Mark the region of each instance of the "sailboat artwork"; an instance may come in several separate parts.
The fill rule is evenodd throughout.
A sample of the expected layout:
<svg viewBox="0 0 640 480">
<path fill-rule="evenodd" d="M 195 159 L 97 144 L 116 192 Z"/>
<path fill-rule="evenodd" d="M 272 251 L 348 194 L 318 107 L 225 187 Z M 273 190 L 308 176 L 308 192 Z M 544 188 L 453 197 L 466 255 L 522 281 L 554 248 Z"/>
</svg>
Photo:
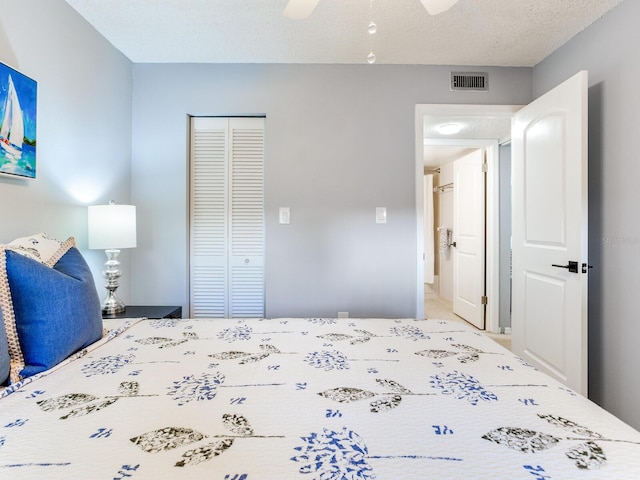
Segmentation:
<svg viewBox="0 0 640 480">
<path fill-rule="evenodd" d="M 36 117 L 37 95 L 37 82 L 9 67 L 4 64 L 0 64 L 0 131 L 0 174 L 31 178 L 36 178 Z"/>
</svg>

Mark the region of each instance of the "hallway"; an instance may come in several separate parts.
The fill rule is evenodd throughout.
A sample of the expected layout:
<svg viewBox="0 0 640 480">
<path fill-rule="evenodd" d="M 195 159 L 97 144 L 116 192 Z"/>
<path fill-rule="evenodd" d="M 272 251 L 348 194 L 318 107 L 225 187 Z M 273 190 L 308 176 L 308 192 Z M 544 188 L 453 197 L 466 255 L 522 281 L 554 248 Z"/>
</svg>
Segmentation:
<svg viewBox="0 0 640 480">
<path fill-rule="evenodd" d="M 432 319 L 445 320 L 463 323 L 471 328 L 476 329 L 474 327 L 464 320 L 464 319 L 453 313 L 451 306 L 437 299 L 426 299 L 424 305 L 425 319 Z M 511 348 L 511 334 L 495 334 L 482 332 L 504 347 L 510 350 Z"/>
</svg>

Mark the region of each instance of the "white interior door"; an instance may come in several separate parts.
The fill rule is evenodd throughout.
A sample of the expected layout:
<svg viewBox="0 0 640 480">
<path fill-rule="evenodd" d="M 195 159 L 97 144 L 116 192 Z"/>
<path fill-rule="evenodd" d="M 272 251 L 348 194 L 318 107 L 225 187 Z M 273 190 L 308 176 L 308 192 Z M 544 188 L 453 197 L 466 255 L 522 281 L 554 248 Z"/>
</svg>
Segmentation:
<svg viewBox="0 0 640 480">
<path fill-rule="evenodd" d="M 453 223 L 453 237 L 456 245 L 453 249 L 453 312 L 480 329 L 485 329 L 485 304 L 483 300 L 485 293 L 485 181 L 483 169 L 483 151 L 478 149 L 454 162 L 453 169 L 454 174 L 453 185 L 454 196 L 453 205 L 454 214 Z"/>
<path fill-rule="evenodd" d="M 587 393 L 587 277 L 585 273 L 587 261 L 587 73 L 584 70 L 516 113 L 512 131 L 512 223 L 513 265 L 512 349 L 522 358 L 583 395 Z"/>
</svg>

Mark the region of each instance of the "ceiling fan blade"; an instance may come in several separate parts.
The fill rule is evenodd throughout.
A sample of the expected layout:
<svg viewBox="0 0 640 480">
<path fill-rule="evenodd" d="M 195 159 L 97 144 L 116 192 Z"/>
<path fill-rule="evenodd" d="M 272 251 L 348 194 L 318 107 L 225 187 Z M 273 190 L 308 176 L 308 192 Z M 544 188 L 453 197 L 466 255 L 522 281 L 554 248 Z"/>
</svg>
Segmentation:
<svg viewBox="0 0 640 480">
<path fill-rule="evenodd" d="M 421 0 L 424 7 L 430 15 L 436 15 L 445 12 L 451 8 L 459 0 Z"/>
<path fill-rule="evenodd" d="M 307 18 L 312 12 L 320 0 L 289 0 L 289 1 L 283 12 L 284 16 L 291 19 L 296 20 Z"/>
</svg>

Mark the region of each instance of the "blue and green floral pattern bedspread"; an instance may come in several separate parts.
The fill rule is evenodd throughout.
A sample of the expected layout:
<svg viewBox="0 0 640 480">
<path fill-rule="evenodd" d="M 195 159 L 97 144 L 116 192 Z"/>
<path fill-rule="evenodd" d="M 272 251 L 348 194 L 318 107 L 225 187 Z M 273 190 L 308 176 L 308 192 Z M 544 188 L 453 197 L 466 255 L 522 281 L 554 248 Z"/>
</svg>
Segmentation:
<svg viewBox="0 0 640 480">
<path fill-rule="evenodd" d="M 532 480 L 640 478 L 640 434 L 588 400 L 532 368 L 487 337 L 459 323 L 402 319 L 313 319 L 153 320 L 104 321 L 111 334 L 52 370 L 5 391 L 0 399 L 0 478 L 77 479 L 364 480 L 485 479 Z"/>
</svg>

